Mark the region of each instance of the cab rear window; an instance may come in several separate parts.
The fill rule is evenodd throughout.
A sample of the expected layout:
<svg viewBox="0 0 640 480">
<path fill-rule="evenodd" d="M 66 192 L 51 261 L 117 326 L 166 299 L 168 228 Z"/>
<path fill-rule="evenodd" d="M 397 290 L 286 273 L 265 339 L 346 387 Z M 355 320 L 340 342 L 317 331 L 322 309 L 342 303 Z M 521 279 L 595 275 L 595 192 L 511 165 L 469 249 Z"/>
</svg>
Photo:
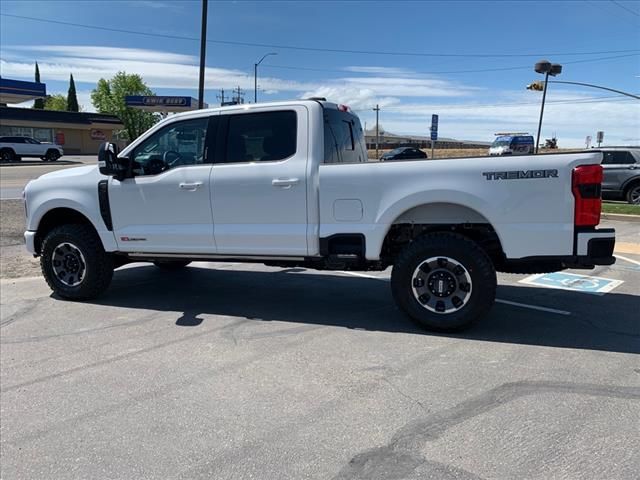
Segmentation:
<svg viewBox="0 0 640 480">
<path fill-rule="evenodd" d="M 324 164 L 349 163 L 358 163 L 367 161 L 367 154 L 364 137 L 364 133 L 360 124 L 358 117 L 347 112 L 343 112 L 335 109 L 325 108 L 324 113 Z"/>
</svg>

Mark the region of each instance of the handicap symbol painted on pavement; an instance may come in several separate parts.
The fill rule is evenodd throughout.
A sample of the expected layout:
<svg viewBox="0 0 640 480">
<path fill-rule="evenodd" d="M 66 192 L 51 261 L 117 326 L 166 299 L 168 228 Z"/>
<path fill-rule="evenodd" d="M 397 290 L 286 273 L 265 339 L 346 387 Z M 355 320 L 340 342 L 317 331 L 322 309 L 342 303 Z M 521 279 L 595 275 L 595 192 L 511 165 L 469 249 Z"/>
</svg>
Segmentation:
<svg viewBox="0 0 640 480">
<path fill-rule="evenodd" d="M 546 287 L 587 293 L 602 294 L 608 293 L 623 283 L 623 281 L 598 277 L 561 272 L 532 275 L 519 281 L 519 283 Z"/>
</svg>

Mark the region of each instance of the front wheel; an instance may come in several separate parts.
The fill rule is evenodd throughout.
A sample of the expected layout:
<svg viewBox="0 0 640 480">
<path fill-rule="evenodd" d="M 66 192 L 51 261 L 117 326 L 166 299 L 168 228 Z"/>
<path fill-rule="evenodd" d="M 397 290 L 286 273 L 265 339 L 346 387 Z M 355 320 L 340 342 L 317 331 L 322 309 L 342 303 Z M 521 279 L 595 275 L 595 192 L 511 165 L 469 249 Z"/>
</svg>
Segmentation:
<svg viewBox="0 0 640 480">
<path fill-rule="evenodd" d="M 461 235 L 450 233 L 434 233 L 417 238 L 399 254 L 394 265 L 391 278 L 392 293 L 397 304 L 415 321 L 425 329 L 440 331 L 459 331 L 467 328 L 486 314 L 494 303 L 497 282 L 494 266 L 484 250 L 471 240 Z"/>
<path fill-rule="evenodd" d="M 60 153 L 56 150 L 50 150 L 46 152 L 45 161 L 49 161 L 53 162 L 57 161 L 60 157 Z"/>
<path fill-rule="evenodd" d="M 50 288 L 61 297 L 73 300 L 84 300 L 94 298 L 106 290 L 111 281 L 113 273 L 113 262 L 111 257 L 106 253 L 96 232 L 89 225 L 69 224 L 56 227 L 47 234 L 43 241 L 40 261 L 42 272 Z"/>
</svg>

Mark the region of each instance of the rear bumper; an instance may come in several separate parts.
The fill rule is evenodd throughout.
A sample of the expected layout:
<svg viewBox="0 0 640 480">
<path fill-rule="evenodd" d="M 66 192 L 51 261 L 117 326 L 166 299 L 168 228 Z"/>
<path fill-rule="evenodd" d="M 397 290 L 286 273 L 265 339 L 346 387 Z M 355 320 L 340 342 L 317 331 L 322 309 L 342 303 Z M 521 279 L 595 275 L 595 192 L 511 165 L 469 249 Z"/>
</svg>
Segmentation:
<svg viewBox="0 0 640 480">
<path fill-rule="evenodd" d="M 592 268 L 597 265 L 611 265 L 615 263 L 615 258 L 613 254 L 615 246 L 615 229 L 610 228 L 596 230 L 576 233 L 575 248 L 575 265 L 569 265 L 570 262 L 564 262 L 573 268 Z"/>
<path fill-rule="evenodd" d="M 508 259 L 498 267 L 498 271 L 509 273 L 544 273 L 557 271 L 569 268 L 574 269 L 592 269 L 599 265 L 613 265 L 616 260 L 613 255 L 615 244 L 615 229 L 603 229 L 597 230 L 593 229 L 589 231 L 579 231 L 575 233 L 574 254 L 565 256 L 535 256 L 518 259 Z"/>
</svg>

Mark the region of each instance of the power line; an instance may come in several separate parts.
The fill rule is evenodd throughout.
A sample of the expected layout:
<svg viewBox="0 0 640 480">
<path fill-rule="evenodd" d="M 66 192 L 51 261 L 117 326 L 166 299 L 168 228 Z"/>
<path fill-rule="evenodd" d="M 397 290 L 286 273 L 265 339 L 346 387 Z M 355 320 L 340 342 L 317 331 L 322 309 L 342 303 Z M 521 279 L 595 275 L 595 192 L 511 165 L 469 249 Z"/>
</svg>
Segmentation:
<svg viewBox="0 0 640 480">
<path fill-rule="evenodd" d="M 514 70 L 532 70 L 531 64 L 527 66 L 501 67 L 484 69 L 468 70 L 438 71 L 432 71 L 428 72 L 422 71 L 413 71 L 407 73 L 409 74 L 427 75 L 446 74 L 481 73 L 486 72 L 490 72 Z M 336 73 L 347 74 L 370 73 L 368 72 L 360 72 L 343 69 L 326 69 L 280 65 L 263 64 L 263 68 L 271 68 L 295 70 L 320 72 L 327 73 Z M 628 54 L 596 58 L 579 60 L 563 62 L 563 65 L 581 63 L 587 63 L 636 56 L 640 56 L 640 53 Z"/>
<path fill-rule="evenodd" d="M 268 48 L 275 49 L 284 49 L 304 51 L 374 55 L 401 56 L 434 57 L 484 58 L 534 57 L 551 56 L 568 56 L 639 52 L 639 49 L 583 52 L 559 52 L 509 54 L 504 53 L 462 54 L 438 53 L 386 51 L 337 49 L 259 43 L 212 39 L 207 39 L 207 43 Z M 183 40 L 200 41 L 201 38 L 144 32 L 100 26 L 83 24 L 12 14 L 0 13 L 1 16 L 76 27 L 107 31 L 118 33 L 123 33 L 154 37 Z"/>
<path fill-rule="evenodd" d="M 640 17 L 640 14 L 637 12 L 623 5 L 617 1 L 615 0 L 610 0 L 613 4 L 621 8 L 634 15 L 638 17 Z"/>
</svg>

